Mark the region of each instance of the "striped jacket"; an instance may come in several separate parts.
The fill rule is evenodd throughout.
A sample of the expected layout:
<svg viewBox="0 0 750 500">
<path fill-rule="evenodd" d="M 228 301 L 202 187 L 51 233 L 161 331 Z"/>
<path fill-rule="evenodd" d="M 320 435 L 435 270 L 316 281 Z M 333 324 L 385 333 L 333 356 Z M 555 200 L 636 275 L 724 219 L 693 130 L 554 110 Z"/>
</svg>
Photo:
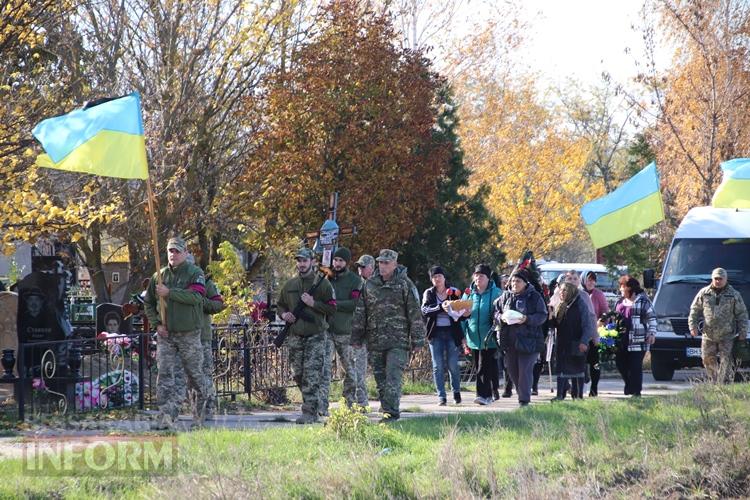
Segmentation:
<svg viewBox="0 0 750 500">
<path fill-rule="evenodd" d="M 647 335 L 651 334 L 656 335 L 657 323 L 656 318 L 651 301 L 643 291 L 635 299 L 632 307 L 631 316 L 632 324 L 628 333 L 628 351 L 636 352 L 643 351 L 648 351 L 650 346 L 646 342 Z M 616 305 L 615 310 L 622 313 L 625 307 L 622 303 L 624 299 L 620 298 Z"/>
</svg>

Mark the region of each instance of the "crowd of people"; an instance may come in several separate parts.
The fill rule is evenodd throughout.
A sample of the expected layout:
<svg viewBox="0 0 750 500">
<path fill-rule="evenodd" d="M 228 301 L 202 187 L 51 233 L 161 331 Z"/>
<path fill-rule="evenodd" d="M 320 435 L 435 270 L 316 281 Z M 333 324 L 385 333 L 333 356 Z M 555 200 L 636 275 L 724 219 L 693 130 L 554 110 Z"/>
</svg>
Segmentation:
<svg viewBox="0 0 750 500">
<path fill-rule="evenodd" d="M 527 406 L 538 392 L 538 382 L 546 363 L 554 363 L 557 379 L 555 401 L 583 398 L 586 384 L 590 382 L 589 397 L 597 397 L 600 369 L 598 328 L 605 317 L 616 315 L 621 330 L 614 361 L 624 383 L 623 394 L 640 397 L 643 383 L 643 358 L 655 340 L 657 322 L 651 301 L 636 278 L 626 275 L 619 280 L 621 294 L 612 312 L 604 295 L 596 286 L 597 275 L 591 271 L 582 276 L 570 269 L 552 283 L 543 283 L 530 252 L 509 275 L 498 276 L 487 263 L 476 264 L 470 286 L 463 291 L 451 284 L 446 268 L 436 264 L 428 271 L 432 285 L 420 295 L 394 250 L 382 249 L 377 258 L 364 254 L 355 263 L 357 273 L 349 269 L 353 254 L 344 246 L 335 250 L 328 273 L 317 266 L 314 251 L 304 247 L 295 254 L 296 274 L 282 286 L 277 302 L 279 318 L 288 324 L 287 344 L 290 363 L 303 400 L 299 424 L 315 423 L 328 414 L 333 352 L 344 372 L 343 396 L 347 406 L 364 409 L 368 404 L 366 374 L 368 363 L 375 379 L 384 422 L 399 420 L 403 372 L 413 351 L 428 343 L 438 404 L 447 406 L 446 373 L 454 405 L 462 404 L 460 356 L 470 357 L 475 383 L 475 404 L 488 405 L 502 397 L 511 397 L 514 389 L 520 406 Z M 214 411 L 210 315 L 223 309 L 221 295 L 200 268 L 189 262 L 185 241 L 174 237 L 168 243 L 169 265 L 160 270 L 161 284 L 154 274 L 145 295 L 145 311 L 157 331 L 159 374 L 157 390 L 162 425 L 172 427 L 185 396 L 184 385 L 192 389 L 194 420 L 199 423 Z M 697 294 L 691 309 L 690 328 L 694 336 L 698 321 L 704 318 L 703 357 L 710 379 L 723 381 L 728 371 L 730 340 L 747 335 L 747 312 L 741 297 L 727 282 L 726 270 L 714 269 L 711 284 Z M 500 395 L 502 377 L 506 385 Z"/>
</svg>

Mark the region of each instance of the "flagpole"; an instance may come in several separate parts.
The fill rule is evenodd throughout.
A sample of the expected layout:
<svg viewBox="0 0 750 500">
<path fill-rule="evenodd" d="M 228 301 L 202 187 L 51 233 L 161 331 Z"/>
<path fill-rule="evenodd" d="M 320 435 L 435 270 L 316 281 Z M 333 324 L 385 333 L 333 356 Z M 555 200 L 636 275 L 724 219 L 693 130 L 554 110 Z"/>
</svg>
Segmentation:
<svg viewBox="0 0 750 500">
<path fill-rule="evenodd" d="M 150 181 L 150 174 L 146 179 L 147 196 L 149 219 L 152 236 L 152 241 L 154 252 L 156 267 L 157 284 L 162 285 L 160 254 L 158 246 L 158 240 L 155 215 L 154 210 L 154 197 Z M 159 306 L 161 321 L 164 326 L 168 328 L 166 321 L 165 303 L 163 297 L 159 296 Z"/>
</svg>

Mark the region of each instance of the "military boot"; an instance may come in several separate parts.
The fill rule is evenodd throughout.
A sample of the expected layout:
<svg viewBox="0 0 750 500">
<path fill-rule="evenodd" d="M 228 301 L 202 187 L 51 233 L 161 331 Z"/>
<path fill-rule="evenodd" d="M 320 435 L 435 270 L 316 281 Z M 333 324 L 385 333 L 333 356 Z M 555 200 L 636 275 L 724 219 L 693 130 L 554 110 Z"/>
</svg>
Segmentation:
<svg viewBox="0 0 750 500">
<path fill-rule="evenodd" d="M 296 424 L 310 424 L 317 423 L 319 418 L 315 415 L 304 413 L 303 412 L 296 420 Z"/>
</svg>

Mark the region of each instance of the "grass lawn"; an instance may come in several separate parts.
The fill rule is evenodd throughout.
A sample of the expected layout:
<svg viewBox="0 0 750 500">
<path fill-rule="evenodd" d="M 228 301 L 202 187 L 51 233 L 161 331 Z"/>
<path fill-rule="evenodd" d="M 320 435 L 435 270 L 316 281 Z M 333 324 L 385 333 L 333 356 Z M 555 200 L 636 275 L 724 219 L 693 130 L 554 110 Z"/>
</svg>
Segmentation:
<svg viewBox="0 0 750 500">
<path fill-rule="evenodd" d="M 362 423 L 355 415 L 342 410 L 325 426 L 298 427 L 258 431 L 204 430 L 178 435 L 179 455 L 175 472 L 168 475 L 140 478 L 119 475 L 56 477 L 24 474 L 21 459 L 0 461 L 0 497 L 141 497 L 372 498 L 452 498 L 483 497 L 530 498 L 645 497 L 746 497 L 750 495 L 750 384 L 723 387 L 700 386 L 673 397 L 606 402 L 593 399 L 535 406 L 507 413 L 463 415 L 437 418 L 406 419 L 390 425 Z"/>
</svg>

